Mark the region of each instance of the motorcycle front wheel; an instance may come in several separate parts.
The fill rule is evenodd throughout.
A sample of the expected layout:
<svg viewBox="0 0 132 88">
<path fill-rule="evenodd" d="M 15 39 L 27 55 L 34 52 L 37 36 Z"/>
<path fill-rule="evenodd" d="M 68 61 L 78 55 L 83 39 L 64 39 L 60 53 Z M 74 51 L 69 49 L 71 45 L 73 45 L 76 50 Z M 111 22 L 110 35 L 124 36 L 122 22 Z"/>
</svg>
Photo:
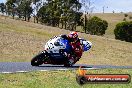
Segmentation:
<svg viewBox="0 0 132 88">
<path fill-rule="evenodd" d="M 46 57 L 47 56 L 46 53 L 42 52 L 40 53 L 34 57 L 32 58 L 31 63 L 32 66 L 38 66 L 43 64 L 44 60 Z"/>
</svg>

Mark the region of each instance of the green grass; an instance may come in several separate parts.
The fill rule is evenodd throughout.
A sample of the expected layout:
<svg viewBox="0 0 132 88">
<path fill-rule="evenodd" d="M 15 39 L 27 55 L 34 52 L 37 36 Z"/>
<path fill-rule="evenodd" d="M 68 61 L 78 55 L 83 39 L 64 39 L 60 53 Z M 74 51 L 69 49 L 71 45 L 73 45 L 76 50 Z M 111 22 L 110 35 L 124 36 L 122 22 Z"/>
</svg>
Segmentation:
<svg viewBox="0 0 132 88">
<path fill-rule="evenodd" d="M 77 85 L 76 79 L 76 75 L 77 71 L 73 70 L 74 71 L 68 70 L 70 71 L 55 71 L 41 72 L 37 72 L 21 73 L 5 74 L 0 74 L 0 88 L 81 88 L 79 87 L 86 88 L 132 88 L 132 83 L 126 84 L 86 84 L 82 86 L 81 87 L 78 83 Z M 100 69 L 98 70 L 89 70 L 88 69 L 87 74 L 130 74 L 132 77 L 132 69 Z"/>
</svg>

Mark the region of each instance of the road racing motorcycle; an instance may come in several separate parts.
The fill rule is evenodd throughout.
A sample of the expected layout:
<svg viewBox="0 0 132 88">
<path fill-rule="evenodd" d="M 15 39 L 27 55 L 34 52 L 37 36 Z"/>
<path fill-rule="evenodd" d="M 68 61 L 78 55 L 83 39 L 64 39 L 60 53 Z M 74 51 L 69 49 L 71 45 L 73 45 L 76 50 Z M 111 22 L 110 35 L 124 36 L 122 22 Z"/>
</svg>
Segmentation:
<svg viewBox="0 0 132 88">
<path fill-rule="evenodd" d="M 68 55 L 70 54 L 71 57 L 72 55 L 75 59 L 77 57 L 73 54 L 75 53 L 71 53 L 72 47 L 67 39 L 65 39 L 60 36 L 56 36 L 52 38 L 45 44 L 44 49 L 44 50 L 32 58 L 31 63 L 32 66 L 38 66 L 44 64 L 60 65 L 63 65 L 67 67 L 74 65 L 77 61 L 80 61 L 78 60 L 74 61 L 74 64 L 70 64 L 69 61 Z M 86 41 L 86 40 L 82 38 L 78 38 L 80 39 L 81 46 L 83 47 L 83 52 L 87 51 L 91 48 L 92 44 L 90 41 Z"/>
</svg>

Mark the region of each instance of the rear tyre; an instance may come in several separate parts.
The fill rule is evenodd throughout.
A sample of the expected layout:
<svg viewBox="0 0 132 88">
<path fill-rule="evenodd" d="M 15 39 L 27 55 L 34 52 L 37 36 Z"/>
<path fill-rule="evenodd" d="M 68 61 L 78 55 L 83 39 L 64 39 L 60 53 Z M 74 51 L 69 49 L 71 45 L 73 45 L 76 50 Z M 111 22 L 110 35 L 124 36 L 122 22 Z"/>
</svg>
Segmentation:
<svg viewBox="0 0 132 88">
<path fill-rule="evenodd" d="M 37 66 L 42 65 L 46 56 L 47 55 L 43 52 L 40 53 L 34 57 L 32 58 L 31 63 L 32 66 Z"/>
<path fill-rule="evenodd" d="M 66 67 L 70 67 L 74 65 L 75 63 L 73 59 L 71 58 L 67 58 L 66 63 L 63 65 Z"/>
<path fill-rule="evenodd" d="M 71 67 L 73 65 L 68 64 L 64 64 L 64 67 Z"/>
<path fill-rule="evenodd" d="M 73 63 L 72 65 L 68 60 L 64 65 L 64 67 L 72 67 Z"/>
</svg>

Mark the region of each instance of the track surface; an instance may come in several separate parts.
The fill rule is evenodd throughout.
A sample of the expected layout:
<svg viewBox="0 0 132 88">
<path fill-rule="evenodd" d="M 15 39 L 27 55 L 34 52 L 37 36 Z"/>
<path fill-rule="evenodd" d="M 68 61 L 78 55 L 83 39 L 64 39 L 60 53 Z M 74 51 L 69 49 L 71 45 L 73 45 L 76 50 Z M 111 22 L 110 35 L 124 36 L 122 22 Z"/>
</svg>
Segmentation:
<svg viewBox="0 0 132 88">
<path fill-rule="evenodd" d="M 117 66 L 103 65 L 92 65 L 80 64 L 76 64 L 72 67 L 68 67 L 68 68 L 62 66 L 64 65 L 56 65 L 44 64 L 40 66 L 36 67 L 30 65 L 30 62 L 0 62 L 0 73 L 9 73 L 22 72 L 37 71 L 37 70 L 41 71 L 56 70 L 72 70 L 77 69 L 80 67 L 78 66 L 83 66 L 87 68 L 88 69 L 94 69 L 109 68 L 123 68 L 124 70 L 124 68 L 128 69 L 132 69 L 132 66 Z"/>
</svg>

